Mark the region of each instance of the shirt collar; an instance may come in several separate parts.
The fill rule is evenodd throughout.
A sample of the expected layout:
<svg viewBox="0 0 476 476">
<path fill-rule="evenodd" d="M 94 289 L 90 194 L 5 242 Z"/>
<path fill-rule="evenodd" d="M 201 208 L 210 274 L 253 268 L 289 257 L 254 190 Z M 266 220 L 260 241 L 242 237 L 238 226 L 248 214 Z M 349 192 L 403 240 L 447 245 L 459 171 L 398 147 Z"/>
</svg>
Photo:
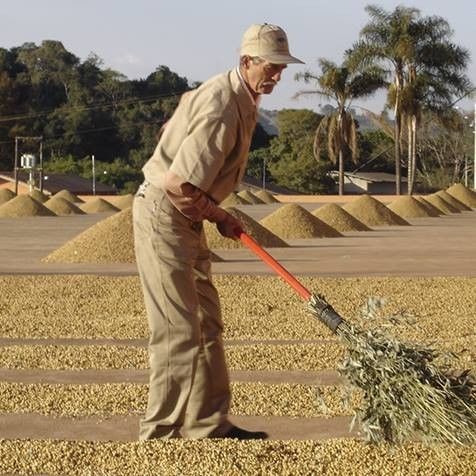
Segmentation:
<svg viewBox="0 0 476 476">
<path fill-rule="evenodd" d="M 236 71 L 239 79 L 242 86 L 245 90 L 250 98 L 253 104 L 257 109 L 261 101 L 261 95 L 258 95 L 256 99 L 254 98 L 249 89 L 243 77 L 239 68 L 237 66 Z"/>
</svg>

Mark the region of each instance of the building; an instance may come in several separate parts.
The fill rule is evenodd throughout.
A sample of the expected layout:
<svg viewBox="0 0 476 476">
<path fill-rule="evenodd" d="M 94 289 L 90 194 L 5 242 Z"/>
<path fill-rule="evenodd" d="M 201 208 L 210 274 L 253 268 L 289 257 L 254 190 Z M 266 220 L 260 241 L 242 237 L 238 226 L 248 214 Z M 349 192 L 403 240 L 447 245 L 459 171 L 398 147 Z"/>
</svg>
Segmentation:
<svg viewBox="0 0 476 476">
<path fill-rule="evenodd" d="M 61 190 L 65 189 L 76 195 L 93 195 L 93 186 L 92 181 L 76 175 L 68 174 L 63 174 L 49 173 L 43 176 L 42 191 L 47 195 L 53 195 Z M 15 192 L 15 183 L 14 172 L 0 172 L 0 188 L 7 188 Z M 21 170 L 18 170 L 18 193 L 28 193 L 30 189 L 29 182 L 29 173 Z M 95 181 L 95 195 L 116 195 L 117 191 L 114 187 Z M 40 189 L 40 184 L 35 182 L 35 188 Z"/>
<path fill-rule="evenodd" d="M 396 188 L 396 176 L 393 174 L 382 172 L 344 172 L 344 194 L 360 194 L 383 195 L 394 195 Z M 406 177 L 401 177 L 401 193 L 406 195 L 408 187 L 408 182 Z M 332 171 L 331 176 L 338 182 L 338 171 Z"/>
<path fill-rule="evenodd" d="M 242 180 L 238 188 L 239 191 L 247 189 L 254 191 L 263 190 L 263 184 L 262 179 L 258 179 L 251 176 L 245 175 Z M 292 190 L 290 190 L 284 187 L 278 186 L 270 182 L 266 182 L 264 189 L 269 192 L 275 194 L 290 195 L 300 195 L 300 193 Z"/>
</svg>

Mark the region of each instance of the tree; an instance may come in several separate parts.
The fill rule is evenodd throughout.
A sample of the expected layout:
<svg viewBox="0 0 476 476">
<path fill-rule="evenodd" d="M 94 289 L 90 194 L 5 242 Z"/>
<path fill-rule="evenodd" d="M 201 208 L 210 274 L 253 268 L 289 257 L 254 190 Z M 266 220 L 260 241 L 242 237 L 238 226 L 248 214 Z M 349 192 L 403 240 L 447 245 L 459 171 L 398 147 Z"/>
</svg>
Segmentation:
<svg viewBox="0 0 476 476">
<path fill-rule="evenodd" d="M 423 114 L 420 135 L 420 166 L 417 171 L 418 176 L 421 181 L 425 191 L 433 191 L 445 188 L 453 183 L 462 182 L 465 174 L 465 167 L 469 158 L 473 159 L 473 150 L 474 144 L 472 120 L 472 111 L 467 113 L 457 111 L 452 108 L 443 113 L 427 112 Z"/>
<path fill-rule="evenodd" d="M 319 162 L 324 134 L 327 139 L 327 149 L 330 160 L 335 164 L 338 160 L 339 180 L 339 196 L 344 194 L 344 162 L 349 158 L 355 162 L 358 155 L 355 122 L 350 111 L 350 105 L 354 99 L 368 96 L 384 85 L 383 73 L 379 68 L 370 66 L 363 69 L 352 61 L 349 53 L 347 60 L 340 66 L 324 58 L 318 59 L 322 74 L 318 75 L 308 72 L 296 74 L 296 80 L 302 80 L 306 83 L 315 82 L 316 89 L 297 92 L 296 97 L 306 94 L 314 94 L 332 101 L 336 104 L 336 108 L 321 121 L 315 131 L 314 148 L 315 159 Z"/>
<path fill-rule="evenodd" d="M 396 194 L 401 195 L 401 157 L 402 101 L 402 92 L 404 85 L 404 72 L 406 61 L 413 55 L 413 44 L 410 37 L 409 28 L 412 21 L 419 13 L 418 9 L 399 6 L 391 14 L 376 5 L 367 5 L 366 10 L 370 17 L 370 21 L 360 32 L 360 41 L 353 46 L 353 53 L 354 61 L 359 61 L 363 64 L 383 63 L 386 67 L 390 64 L 389 72 L 393 77 L 388 89 L 389 98 L 388 102 L 393 106 L 395 118 L 394 123 L 394 143 L 396 186 Z"/>
<path fill-rule="evenodd" d="M 353 60 L 365 64 L 376 64 L 386 67 L 392 77 L 388 90 L 387 104 L 394 110 L 394 144 L 396 183 L 396 193 L 401 194 L 401 157 L 405 129 L 407 130 L 409 185 L 409 193 L 412 193 L 416 166 L 416 149 L 417 131 L 423 108 L 440 109 L 450 106 L 453 95 L 467 90 L 469 82 L 462 73 L 466 66 L 468 59 L 468 52 L 450 42 L 451 31 L 447 22 L 440 17 L 421 17 L 418 9 L 399 6 L 391 13 L 375 5 L 368 5 L 366 9 L 371 21 L 360 31 L 360 39 L 353 47 Z"/>
<path fill-rule="evenodd" d="M 417 130 L 420 126 L 423 110 L 443 113 L 450 108 L 454 97 L 460 95 L 465 95 L 471 88 L 470 82 L 464 74 L 469 58 L 469 53 L 464 49 L 455 45 L 451 41 L 452 32 L 447 21 L 440 17 L 435 17 L 418 18 L 410 27 L 410 34 L 415 46 L 414 51 L 414 57 L 409 59 L 406 67 L 405 84 L 403 92 L 403 112 L 407 127 L 408 155 L 408 194 L 413 193 L 417 163 Z"/>
<path fill-rule="evenodd" d="M 187 79 L 178 75 L 170 70 L 167 66 L 161 65 L 152 73 L 145 80 L 144 84 L 147 95 L 161 95 L 159 94 L 167 95 L 173 93 L 180 95 L 187 90 L 190 89 Z"/>
<path fill-rule="evenodd" d="M 266 181 L 270 182 L 271 175 L 269 170 L 270 156 L 270 152 L 268 147 L 262 147 L 250 151 L 248 159 L 246 171 L 246 175 L 259 179 L 260 179 L 265 185 Z"/>
<path fill-rule="evenodd" d="M 246 172 L 246 175 L 264 180 L 263 174 L 265 177 L 269 176 L 269 171 L 266 164 L 269 153 L 268 149 L 271 138 L 261 124 L 258 122 L 254 131 L 251 143 Z"/>
<path fill-rule="evenodd" d="M 389 173 L 393 172 L 394 165 L 393 158 L 393 136 L 389 137 L 386 133 L 379 129 L 374 129 L 372 130 L 358 131 L 360 156 L 366 158 L 365 162 L 359 164 L 358 168 L 366 167 L 366 170 L 373 171 L 384 171 Z"/>
<path fill-rule="evenodd" d="M 111 105 L 113 113 L 117 112 L 120 101 L 125 99 L 130 94 L 126 76 L 112 69 L 107 69 L 102 71 L 94 87 L 98 94 L 102 98 Z"/>
<path fill-rule="evenodd" d="M 39 91 L 37 97 L 42 99 L 40 107 L 47 107 L 51 105 L 53 101 L 57 101 L 66 102 L 70 99 L 71 91 L 78 79 L 77 72 L 77 67 L 80 61 L 76 56 L 66 50 L 60 41 L 46 40 L 39 47 L 30 43 L 24 44 L 19 50 L 17 61 L 25 65 L 29 73 L 32 85 Z"/>
<path fill-rule="evenodd" d="M 269 149 L 258 149 L 252 152 L 252 165 L 254 158 L 266 160 L 265 166 L 273 181 L 278 185 L 303 193 L 325 193 L 332 189 L 334 183 L 328 174 L 330 166 L 329 161 L 322 161 L 316 165 L 313 153 L 313 141 L 315 130 L 322 118 L 319 114 L 309 110 L 296 110 L 286 109 L 278 112 L 276 119 L 279 135 L 271 139 Z"/>
</svg>

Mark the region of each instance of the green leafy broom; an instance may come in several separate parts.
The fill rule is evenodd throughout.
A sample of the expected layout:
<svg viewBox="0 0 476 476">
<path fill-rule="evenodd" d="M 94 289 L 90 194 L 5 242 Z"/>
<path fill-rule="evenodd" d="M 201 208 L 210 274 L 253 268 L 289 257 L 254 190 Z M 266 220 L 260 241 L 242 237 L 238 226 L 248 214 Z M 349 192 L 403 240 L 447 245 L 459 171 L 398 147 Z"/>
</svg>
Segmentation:
<svg viewBox="0 0 476 476">
<path fill-rule="evenodd" d="M 349 324 L 329 305 L 323 297 L 309 292 L 303 285 L 272 257 L 252 238 L 241 231 L 239 237 L 242 243 L 280 275 L 307 303 L 311 313 L 342 339 L 348 350 L 348 356 L 339 370 L 349 382 L 364 392 L 364 402 L 357 415 L 367 439 L 373 442 L 384 441 L 392 443 L 399 443 L 411 439 L 418 439 L 428 442 L 442 442 L 462 445 L 476 443 L 476 384 L 467 371 L 456 373 L 439 369 L 434 362 L 437 355 L 436 351 L 420 346 L 403 343 L 379 330 L 364 331 Z"/>
</svg>

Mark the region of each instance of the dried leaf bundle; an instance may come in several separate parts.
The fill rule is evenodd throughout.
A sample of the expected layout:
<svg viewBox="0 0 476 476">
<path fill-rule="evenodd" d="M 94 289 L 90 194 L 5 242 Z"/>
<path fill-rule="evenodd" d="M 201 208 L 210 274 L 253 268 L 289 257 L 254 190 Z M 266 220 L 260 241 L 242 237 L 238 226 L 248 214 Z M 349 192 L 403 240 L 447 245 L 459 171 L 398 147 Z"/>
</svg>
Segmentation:
<svg viewBox="0 0 476 476">
<path fill-rule="evenodd" d="M 400 443 L 412 439 L 420 439 L 426 442 L 441 442 L 457 444 L 474 444 L 476 440 L 476 383 L 471 377 L 469 371 L 453 372 L 447 368 L 439 368 L 434 361 L 440 355 L 434 349 L 402 342 L 380 329 L 363 330 L 351 325 L 341 318 L 321 296 L 313 295 L 309 302 L 310 311 L 330 327 L 334 326 L 334 331 L 345 343 L 348 354 L 339 370 L 348 381 L 364 393 L 363 404 L 357 411 L 355 420 L 359 420 L 367 439 L 373 442 L 385 441 L 392 443 Z"/>
</svg>

